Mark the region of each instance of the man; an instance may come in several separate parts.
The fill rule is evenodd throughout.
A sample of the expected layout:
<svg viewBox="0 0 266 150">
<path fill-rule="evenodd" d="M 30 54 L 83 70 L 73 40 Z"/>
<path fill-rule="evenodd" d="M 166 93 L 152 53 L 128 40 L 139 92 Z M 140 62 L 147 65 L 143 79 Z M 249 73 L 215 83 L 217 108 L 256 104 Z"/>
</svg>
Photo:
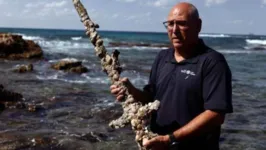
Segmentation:
<svg viewBox="0 0 266 150">
<path fill-rule="evenodd" d="M 225 114 L 233 112 L 232 101 L 231 72 L 223 55 L 207 47 L 198 36 L 201 29 L 201 21 L 197 9 L 192 4 L 183 2 L 176 5 L 172 8 L 168 16 L 168 20 L 164 23 L 167 29 L 169 38 L 174 48 L 161 51 L 158 55 L 153 64 L 150 76 L 149 84 L 145 87 L 143 91 L 137 89 L 126 79 L 121 80 L 127 83 L 130 92 L 137 101 L 148 102 L 157 99 L 161 102 L 160 107 L 153 117 L 151 125 L 151 130 L 161 135 L 143 143 L 145 147 L 153 150 L 166 149 L 192 150 L 196 149 L 213 150 L 219 150 L 219 141 L 221 126 L 224 121 Z M 111 93 L 115 95 L 118 101 L 124 98 L 124 92 L 118 87 L 112 84 L 111 89 Z"/>
</svg>

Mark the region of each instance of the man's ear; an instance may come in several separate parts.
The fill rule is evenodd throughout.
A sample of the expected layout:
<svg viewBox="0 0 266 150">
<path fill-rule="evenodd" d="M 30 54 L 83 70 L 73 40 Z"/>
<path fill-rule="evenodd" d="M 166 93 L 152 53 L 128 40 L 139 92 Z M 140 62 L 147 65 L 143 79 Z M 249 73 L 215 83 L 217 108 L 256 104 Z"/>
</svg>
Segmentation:
<svg viewBox="0 0 266 150">
<path fill-rule="evenodd" d="M 200 33 L 202 28 L 202 21 L 199 17 L 198 21 L 197 26 L 198 33 Z"/>
</svg>

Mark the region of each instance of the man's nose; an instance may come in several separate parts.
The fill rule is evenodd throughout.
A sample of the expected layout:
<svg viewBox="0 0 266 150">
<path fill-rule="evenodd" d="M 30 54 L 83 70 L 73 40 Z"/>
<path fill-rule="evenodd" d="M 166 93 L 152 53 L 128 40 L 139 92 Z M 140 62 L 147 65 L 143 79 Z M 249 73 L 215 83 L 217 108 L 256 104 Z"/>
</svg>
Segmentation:
<svg viewBox="0 0 266 150">
<path fill-rule="evenodd" d="M 176 32 L 180 30 L 178 24 L 176 23 L 174 23 L 173 30 L 173 32 Z"/>
</svg>

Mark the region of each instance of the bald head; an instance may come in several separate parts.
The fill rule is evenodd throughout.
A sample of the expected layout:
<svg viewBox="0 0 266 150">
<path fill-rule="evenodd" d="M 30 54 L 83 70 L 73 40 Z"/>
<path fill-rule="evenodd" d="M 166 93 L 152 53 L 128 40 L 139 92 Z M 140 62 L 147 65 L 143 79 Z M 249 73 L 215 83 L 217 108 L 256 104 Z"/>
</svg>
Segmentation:
<svg viewBox="0 0 266 150">
<path fill-rule="evenodd" d="M 186 16 L 188 20 L 189 19 L 199 19 L 199 15 L 198 11 L 196 7 L 190 3 L 185 2 L 181 2 L 181 3 L 176 4 L 171 10 L 168 16 L 168 18 L 174 15 L 175 16 L 179 15 Z"/>
<path fill-rule="evenodd" d="M 199 14 L 197 8 L 193 5 L 189 3 L 185 2 L 183 2 L 175 5 L 171 10 L 168 16 L 166 23 L 168 34 L 168 36 L 174 47 L 176 51 L 183 51 L 188 49 L 192 46 L 197 44 L 199 38 L 198 37 L 199 33 L 201 30 L 202 21 L 199 17 Z"/>
</svg>

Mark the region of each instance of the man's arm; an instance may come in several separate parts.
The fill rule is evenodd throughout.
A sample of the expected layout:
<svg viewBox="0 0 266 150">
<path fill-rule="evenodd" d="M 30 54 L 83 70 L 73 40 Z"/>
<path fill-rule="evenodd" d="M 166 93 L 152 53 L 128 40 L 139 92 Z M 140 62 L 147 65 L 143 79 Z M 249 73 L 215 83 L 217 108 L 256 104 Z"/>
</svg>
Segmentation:
<svg viewBox="0 0 266 150">
<path fill-rule="evenodd" d="M 207 132 L 209 132 L 220 126 L 224 121 L 224 114 L 209 110 L 206 110 L 191 121 L 187 124 L 174 132 L 173 134 L 175 138 L 177 141 L 181 141 L 189 139 Z M 170 143 L 170 137 L 169 135 L 166 135 L 162 136 L 158 136 L 150 140 L 145 139 L 143 140 L 143 144 L 146 148 L 150 148 L 158 150 L 164 149 L 168 149 L 170 147 L 168 147 Z"/>
<path fill-rule="evenodd" d="M 173 133 L 175 138 L 179 141 L 185 140 L 196 136 L 201 135 L 204 133 L 209 132 L 216 128 L 222 124 L 223 124 L 225 116 L 224 114 L 209 110 L 206 110 L 191 121 L 189 123 L 177 130 Z"/>
</svg>

